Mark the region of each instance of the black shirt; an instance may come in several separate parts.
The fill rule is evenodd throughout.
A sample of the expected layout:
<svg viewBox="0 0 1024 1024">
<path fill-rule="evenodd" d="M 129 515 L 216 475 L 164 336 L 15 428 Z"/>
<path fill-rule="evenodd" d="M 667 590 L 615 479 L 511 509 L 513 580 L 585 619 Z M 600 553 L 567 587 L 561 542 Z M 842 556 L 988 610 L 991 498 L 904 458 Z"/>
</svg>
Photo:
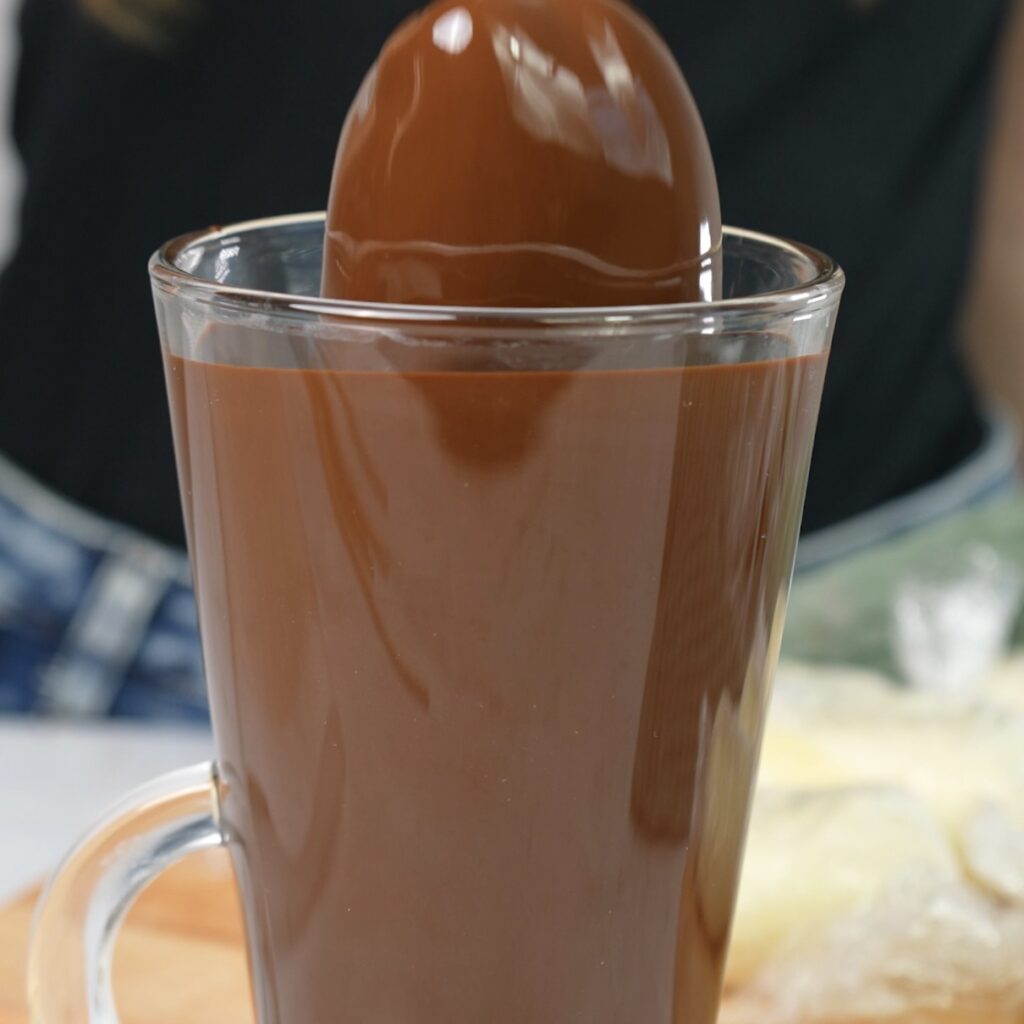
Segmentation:
<svg viewBox="0 0 1024 1024">
<path fill-rule="evenodd" d="M 324 207 L 339 128 L 356 89 L 386 36 L 418 4 L 397 0 L 352 3 L 305 0 L 205 0 L 159 54 L 123 44 L 79 12 L 74 0 L 28 0 L 22 16 L 23 50 L 16 93 L 15 134 L 27 171 L 18 249 L 0 281 L 0 449 L 53 488 L 103 514 L 175 542 L 183 537 L 159 353 L 145 266 L 149 254 L 168 237 L 205 225 Z M 805 527 L 818 528 L 922 485 L 956 464 L 980 443 L 981 422 L 956 352 L 955 315 L 965 281 L 995 55 L 1008 0 L 648 0 L 640 3 L 674 49 L 703 114 L 716 161 L 725 222 L 797 238 L 825 250 L 845 266 L 849 282 L 836 335 L 809 490 Z"/>
</svg>

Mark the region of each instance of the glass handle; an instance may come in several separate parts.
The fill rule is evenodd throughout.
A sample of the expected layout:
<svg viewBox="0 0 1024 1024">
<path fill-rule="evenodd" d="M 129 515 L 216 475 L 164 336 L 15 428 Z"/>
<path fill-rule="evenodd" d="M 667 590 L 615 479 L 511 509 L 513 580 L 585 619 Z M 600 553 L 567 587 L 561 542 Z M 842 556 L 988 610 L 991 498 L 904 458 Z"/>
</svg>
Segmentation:
<svg viewBox="0 0 1024 1024">
<path fill-rule="evenodd" d="M 115 1024 L 118 1020 L 111 984 L 113 952 L 119 928 L 136 897 L 156 876 L 187 854 L 226 844 L 219 817 L 219 777 L 214 763 L 205 763 L 161 776 L 126 797 L 72 849 L 52 878 L 37 907 L 28 951 L 28 993 L 32 1024 Z"/>
</svg>

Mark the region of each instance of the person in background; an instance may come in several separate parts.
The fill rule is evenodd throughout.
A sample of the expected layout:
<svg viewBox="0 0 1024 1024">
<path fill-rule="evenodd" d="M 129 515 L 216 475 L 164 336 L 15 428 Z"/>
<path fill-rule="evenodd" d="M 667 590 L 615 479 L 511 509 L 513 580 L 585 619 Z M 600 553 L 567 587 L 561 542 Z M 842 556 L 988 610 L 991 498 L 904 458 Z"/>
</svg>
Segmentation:
<svg viewBox="0 0 1024 1024">
<path fill-rule="evenodd" d="M 1010 411 L 1018 425 L 1024 424 L 1024 219 L 1024 15 L 1024 2 L 1016 0 L 1012 23 L 1007 32 L 996 84 L 997 99 L 991 125 L 972 267 L 972 274 L 967 291 L 963 331 L 974 371 L 984 393 Z"/>
<path fill-rule="evenodd" d="M 145 268 L 148 255 L 167 238 L 201 226 L 323 207 L 340 126 L 356 89 L 389 32 L 419 4 L 406 0 L 358 4 L 307 0 L 26 0 L 21 17 L 22 53 L 16 88 L 14 135 L 26 172 L 18 248 L 0 281 L 0 711 L 205 718 L 206 706 L 158 345 Z M 835 256 L 848 272 L 848 287 L 831 362 L 807 503 L 801 558 L 805 566 L 822 563 L 1011 487 L 1017 446 L 1009 414 L 993 411 L 997 399 L 1019 416 L 1024 408 L 1024 193 L 1015 184 L 1024 169 L 1024 0 L 776 0 L 641 0 L 683 67 L 709 130 L 726 222 L 801 239 Z M 987 391 L 979 402 L 964 363 L 967 351 Z"/>
</svg>

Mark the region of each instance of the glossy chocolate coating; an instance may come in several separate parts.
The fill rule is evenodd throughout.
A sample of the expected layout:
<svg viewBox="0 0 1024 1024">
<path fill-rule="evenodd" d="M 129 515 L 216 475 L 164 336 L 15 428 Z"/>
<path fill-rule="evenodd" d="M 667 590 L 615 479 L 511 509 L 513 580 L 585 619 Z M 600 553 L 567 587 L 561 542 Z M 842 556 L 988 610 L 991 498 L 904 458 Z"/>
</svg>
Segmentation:
<svg viewBox="0 0 1024 1024">
<path fill-rule="evenodd" d="M 324 296 L 376 302 L 527 307 L 635 305 L 715 297 L 721 222 L 714 169 L 701 119 L 675 60 L 653 28 L 639 13 L 617 0 L 442 0 L 405 22 L 390 38 L 359 92 L 342 132 L 330 193 L 323 285 Z"/>
</svg>

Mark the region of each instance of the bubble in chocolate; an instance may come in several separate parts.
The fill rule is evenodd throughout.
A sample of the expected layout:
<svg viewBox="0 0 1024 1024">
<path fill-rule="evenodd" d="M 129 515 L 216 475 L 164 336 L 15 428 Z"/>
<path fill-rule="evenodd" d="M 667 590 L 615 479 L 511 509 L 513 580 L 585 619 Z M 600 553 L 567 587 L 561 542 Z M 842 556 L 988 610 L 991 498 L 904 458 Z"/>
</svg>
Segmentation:
<svg viewBox="0 0 1024 1024">
<path fill-rule="evenodd" d="M 331 187 L 325 243 L 323 295 L 360 301 L 502 307 L 585 307 L 668 303 L 717 297 L 721 223 L 716 179 L 704 128 L 681 71 L 664 42 L 641 14 L 617 0 L 441 0 L 405 22 L 389 40 L 358 94 L 342 132 Z"/>
</svg>

